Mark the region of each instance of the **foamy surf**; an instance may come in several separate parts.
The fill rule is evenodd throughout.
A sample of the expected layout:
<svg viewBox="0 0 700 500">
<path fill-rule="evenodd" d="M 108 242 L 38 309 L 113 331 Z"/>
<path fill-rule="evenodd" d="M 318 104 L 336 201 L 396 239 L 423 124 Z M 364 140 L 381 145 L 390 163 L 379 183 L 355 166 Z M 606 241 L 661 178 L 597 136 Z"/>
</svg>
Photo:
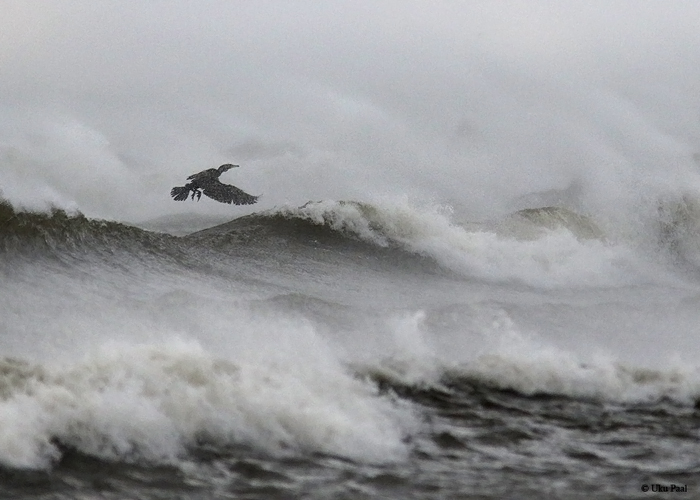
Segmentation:
<svg viewBox="0 0 700 500">
<path fill-rule="evenodd" d="M 528 222 L 517 227 L 511 222 L 507 224 L 478 224 L 460 225 L 453 220 L 450 208 L 441 206 L 415 206 L 406 201 L 382 204 L 330 201 L 310 202 L 298 208 L 285 207 L 261 214 L 304 220 L 321 225 L 381 247 L 392 246 L 433 259 L 446 268 L 461 275 L 495 282 L 514 281 L 537 287 L 608 286 L 634 283 L 647 278 L 641 269 L 639 259 L 629 247 L 606 240 L 601 230 L 587 218 L 563 209 L 542 209 L 538 216 L 528 213 L 522 216 Z M 536 231 L 523 229 L 523 225 L 536 226 Z"/>
<path fill-rule="evenodd" d="M 74 363 L 36 366 L 5 360 L 2 367 L 2 398 L 0 402 L 0 464 L 14 468 L 47 468 L 60 459 L 63 448 L 70 448 L 87 455 L 110 461 L 173 463 L 187 457 L 187 450 L 207 441 L 218 447 L 242 444 L 272 455 L 319 453 L 372 462 L 383 462 L 403 459 L 408 451 L 404 439 L 413 425 L 412 417 L 389 399 L 380 395 L 372 384 L 356 379 L 329 360 L 283 363 L 280 357 L 270 361 L 232 362 L 209 353 L 195 342 L 173 342 L 159 345 L 111 345 Z"/>
<path fill-rule="evenodd" d="M 700 89 L 700 2 L 491 2 L 403 2 L 395 9 L 379 2 L 244 2 L 89 2 L 3 2 L 0 91 L 0 189 L 11 203 L 0 202 L 0 499 L 385 499 L 637 499 L 674 486 L 697 497 L 700 340 Z M 167 193 L 193 173 L 227 163 L 242 165 L 220 181 L 263 196 L 249 209 L 206 198 L 175 203 Z"/>
<path fill-rule="evenodd" d="M 490 352 L 480 355 L 477 359 L 454 371 L 453 375 L 471 378 L 492 387 L 516 391 L 524 395 L 544 394 L 562 396 L 577 399 L 592 399 L 600 401 L 629 404 L 647 404 L 667 400 L 683 405 L 692 405 L 700 399 L 700 367 L 679 361 L 667 363 L 663 369 L 626 365 L 617 361 L 613 355 L 602 355 L 586 358 L 569 351 L 558 348 L 517 333 L 512 332 L 499 340 L 499 345 Z"/>
<path fill-rule="evenodd" d="M 389 353 L 385 356 L 366 354 L 364 359 L 357 363 L 356 369 L 396 385 L 423 388 L 443 388 L 457 381 L 492 389 L 512 391 L 525 396 L 544 395 L 619 404 L 654 404 L 665 400 L 679 405 L 690 406 L 700 403 L 700 366 L 683 360 L 677 355 L 667 359 L 662 368 L 632 364 L 619 360 L 613 353 L 582 354 L 555 345 L 533 334 L 522 332 L 506 313 L 496 310 L 492 322 L 485 322 L 475 331 L 470 331 L 468 326 L 448 339 L 441 338 L 427 329 L 425 312 L 419 311 L 398 316 L 388 322 L 394 341 L 382 350 Z"/>
<path fill-rule="evenodd" d="M 24 481 L 56 477 L 66 497 L 102 495 L 104 483 L 119 497 L 145 497 L 162 478 L 181 496 L 194 489 L 205 496 L 299 497 L 312 488 L 325 498 L 368 490 L 368 497 L 407 496 L 414 490 L 441 491 L 448 477 L 455 497 L 480 480 L 503 481 L 502 470 L 520 470 L 525 480 L 537 484 L 543 472 L 553 470 L 575 483 L 582 470 L 603 481 L 612 462 L 629 470 L 694 471 L 698 370 L 693 358 L 697 320 L 697 287 L 676 288 L 657 282 L 638 287 L 633 258 L 625 260 L 625 245 L 577 234 L 589 221 L 558 210 L 535 212 L 513 226 L 457 223 L 447 209 L 396 204 L 326 203 L 254 215 L 186 237 L 165 236 L 61 214 L 13 217 L 4 265 L 0 321 L 4 353 L 26 361 L 6 361 L 0 368 L 0 471 L 12 480 L 0 496 L 32 495 Z M 670 459 L 664 450 L 676 447 L 680 427 L 688 456 Z M 626 456 L 631 446 L 651 450 L 645 455 Z M 559 440 L 560 433 L 577 433 L 573 444 Z M 689 363 L 665 357 L 680 352 Z M 632 265 L 631 275 L 614 274 Z M 43 490 L 59 495 L 52 483 Z"/>
</svg>

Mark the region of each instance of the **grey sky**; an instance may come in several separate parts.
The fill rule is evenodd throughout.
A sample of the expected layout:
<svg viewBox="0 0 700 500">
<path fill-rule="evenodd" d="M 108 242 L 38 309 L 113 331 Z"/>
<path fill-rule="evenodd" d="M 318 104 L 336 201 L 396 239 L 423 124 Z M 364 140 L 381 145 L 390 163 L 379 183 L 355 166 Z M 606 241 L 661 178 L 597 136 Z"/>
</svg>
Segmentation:
<svg viewBox="0 0 700 500">
<path fill-rule="evenodd" d="M 512 198 L 539 190 L 566 188 L 572 181 L 595 187 L 598 196 L 614 196 L 640 178 L 659 177 L 658 183 L 696 183 L 692 154 L 700 149 L 700 6 L 697 2 L 482 1 L 439 2 L 373 1 L 276 1 L 134 2 L 68 1 L 34 2 L 3 0 L 0 26 L 0 188 L 11 201 L 33 205 L 48 201 L 82 209 L 87 215 L 133 220 L 195 208 L 202 213 L 244 213 L 212 202 L 194 207 L 173 204 L 166 194 L 188 174 L 228 161 L 243 165 L 225 178 L 254 194 L 263 194 L 260 207 L 328 198 L 372 200 L 401 195 L 455 205 L 479 214 L 502 210 Z"/>
</svg>

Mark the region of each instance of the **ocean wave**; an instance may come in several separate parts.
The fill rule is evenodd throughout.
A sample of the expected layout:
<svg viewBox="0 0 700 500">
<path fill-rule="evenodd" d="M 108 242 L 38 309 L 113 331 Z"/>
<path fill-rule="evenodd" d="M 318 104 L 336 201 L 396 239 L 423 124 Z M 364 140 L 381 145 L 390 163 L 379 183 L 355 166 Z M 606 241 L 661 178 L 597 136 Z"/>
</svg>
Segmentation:
<svg viewBox="0 0 700 500">
<path fill-rule="evenodd" d="M 660 369 L 626 365 L 606 357 L 584 361 L 572 353 L 551 347 L 540 346 L 536 348 L 516 337 L 509 348 L 501 352 L 481 356 L 469 365 L 450 373 L 451 377 L 469 379 L 490 387 L 511 390 L 527 396 L 543 394 L 621 403 L 653 403 L 664 400 L 691 406 L 700 399 L 700 372 L 697 367 L 681 364 Z"/>
<path fill-rule="evenodd" d="M 498 224 L 498 228 L 520 238 L 536 239 L 548 230 L 553 231 L 564 229 L 570 232 L 580 240 L 605 240 L 605 233 L 595 222 L 592 218 L 563 207 L 553 206 L 538 207 L 519 210 Z"/>
<path fill-rule="evenodd" d="M 162 242 L 169 236 L 152 233 L 122 223 L 87 218 L 81 213 L 71 213 L 55 208 L 47 212 L 38 212 L 16 209 L 9 203 L 0 199 L 0 248 L 8 252 L 31 249 L 39 251 L 46 250 L 52 251 L 85 250 L 96 251 L 100 249 L 132 248 L 136 245 L 155 248 L 162 246 Z"/>
<path fill-rule="evenodd" d="M 367 461 L 390 461 L 405 458 L 406 446 L 403 440 L 412 424 L 412 417 L 398 408 L 389 398 L 380 395 L 372 384 L 354 378 L 341 367 L 328 363 L 285 363 L 282 358 L 236 363 L 215 357 L 194 342 L 171 342 L 159 345 L 111 345 L 76 362 L 59 365 L 33 365 L 15 360 L 2 360 L 0 368 L 0 464 L 12 468 L 47 468 L 61 458 L 62 450 L 71 449 L 100 459 L 133 462 L 172 463 L 186 457 L 189 449 L 207 441 L 221 447 L 246 445 L 270 454 L 320 453 Z"/>
<path fill-rule="evenodd" d="M 638 247 L 618 238 L 609 237 L 592 218 L 560 207 L 545 207 L 521 210 L 499 220 L 485 223 L 456 222 L 449 208 L 440 206 L 417 206 L 404 201 L 377 204 L 329 200 L 309 203 L 299 207 L 286 206 L 238 218 L 220 225 L 183 236 L 155 233 L 117 222 L 89 219 L 80 214 L 69 214 L 61 210 L 43 213 L 17 211 L 4 201 L 0 205 L 0 248 L 22 254 L 28 249 L 60 255 L 67 252 L 102 253 L 107 256 L 119 250 L 176 258 L 179 262 L 200 263 L 199 252 L 247 248 L 267 248 L 271 257 L 290 243 L 297 244 L 302 252 L 305 247 L 326 246 L 342 257 L 344 252 L 355 251 L 366 254 L 390 256 L 393 262 L 405 262 L 414 270 L 436 268 L 462 277 L 494 282 L 514 282 L 543 288 L 627 285 L 656 279 L 658 272 L 649 263 L 653 257 L 640 252 Z M 697 244 L 692 228 L 697 219 L 686 204 L 660 212 L 662 219 L 655 221 L 656 233 L 665 246 L 684 256 L 684 261 L 692 261 Z"/>
<path fill-rule="evenodd" d="M 387 324 L 392 342 L 370 350 L 350 362 L 355 370 L 400 393 L 425 390 L 450 391 L 461 388 L 489 391 L 511 391 L 525 397 L 542 395 L 625 404 L 654 404 L 663 400 L 686 406 L 700 404 L 700 365 L 684 359 L 677 353 L 658 354 L 664 359 L 622 360 L 617 353 L 592 345 L 594 354 L 586 354 L 590 349 L 567 349 L 532 332 L 525 332 L 509 314 L 496 305 L 475 305 L 431 311 L 419 310 L 397 314 Z M 644 364 L 651 361 L 660 361 L 664 363 Z"/>
<path fill-rule="evenodd" d="M 638 366 L 621 362 L 612 355 L 598 355 L 588 358 L 521 333 L 505 314 L 496 320 L 487 338 L 478 336 L 472 339 L 471 349 L 456 345 L 451 350 L 461 351 L 461 359 L 449 359 L 455 354 L 443 352 L 428 340 L 422 328 L 426 315 L 420 311 L 403 318 L 396 328 L 400 335 L 400 342 L 389 356 L 379 356 L 356 364 L 355 369 L 386 386 L 395 388 L 399 393 L 407 389 L 451 391 L 455 388 L 510 391 L 526 397 L 543 395 L 622 404 L 654 404 L 664 400 L 687 406 L 700 405 L 700 366 L 685 362 L 669 360 L 661 367 Z"/>
<path fill-rule="evenodd" d="M 138 263 L 157 268 L 169 265 L 190 267 L 195 264 L 189 257 L 182 239 L 166 234 L 151 232 L 118 222 L 87 218 L 81 213 L 71 213 L 55 208 L 47 212 L 36 212 L 17 209 L 0 199 L 0 254 L 4 255 L 1 263 L 11 266 L 19 262 L 26 262 L 32 265 L 42 262 L 53 263 L 68 268 L 83 268 L 91 262 L 108 267 L 130 266 Z"/>
<path fill-rule="evenodd" d="M 308 203 L 300 207 L 283 207 L 241 218 L 220 226 L 196 233 L 190 237 L 223 243 L 275 238 L 284 238 L 310 242 L 322 241 L 345 245 L 358 241 L 378 249 L 390 249 L 429 258 L 444 268 L 463 276 L 491 281 L 515 281 L 534 286 L 552 287 L 565 286 L 612 285 L 632 282 L 640 276 L 636 267 L 637 260 L 630 248 L 606 241 L 603 232 L 588 218 L 563 209 L 549 207 L 518 212 L 511 217 L 508 224 L 473 224 L 461 225 L 453 221 L 449 208 L 437 206 L 418 207 L 406 202 L 379 204 L 329 200 Z"/>
</svg>

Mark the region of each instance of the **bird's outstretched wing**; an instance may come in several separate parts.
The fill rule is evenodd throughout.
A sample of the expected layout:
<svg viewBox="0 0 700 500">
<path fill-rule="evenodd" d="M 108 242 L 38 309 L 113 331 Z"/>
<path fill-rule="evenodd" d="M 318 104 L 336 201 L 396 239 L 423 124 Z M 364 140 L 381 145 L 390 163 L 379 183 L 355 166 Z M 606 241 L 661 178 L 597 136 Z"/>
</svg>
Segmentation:
<svg viewBox="0 0 700 500">
<path fill-rule="evenodd" d="M 246 193 L 240 189 L 234 186 L 222 183 L 216 180 L 207 184 L 202 190 L 203 194 L 215 200 L 223 203 L 239 205 L 249 205 L 257 202 L 258 196 L 254 196 Z"/>
</svg>

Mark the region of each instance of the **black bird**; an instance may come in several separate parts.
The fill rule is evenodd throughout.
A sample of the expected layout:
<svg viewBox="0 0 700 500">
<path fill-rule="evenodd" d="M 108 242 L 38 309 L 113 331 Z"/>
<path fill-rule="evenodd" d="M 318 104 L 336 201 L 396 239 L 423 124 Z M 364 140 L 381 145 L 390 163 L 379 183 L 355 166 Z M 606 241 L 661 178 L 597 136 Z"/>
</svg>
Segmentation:
<svg viewBox="0 0 700 500">
<path fill-rule="evenodd" d="M 197 202 L 201 199 L 202 193 L 207 196 L 215 200 L 223 203 L 239 205 L 247 205 L 257 203 L 258 196 L 254 196 L 246 193 L 235 186 L 221 183 L 218 179 L 221 174 L 232 168 L 239 167 L 239 165 L 225 164 L 216 169 L 212 168 L 192 175 L 187 178 L 190 182 L 182 187 L 174 187 L 171 191 L 171 195 L 175 201 L 186 201 L 190 193 L 193 200 L 197 195 Z"/>
</svg>

